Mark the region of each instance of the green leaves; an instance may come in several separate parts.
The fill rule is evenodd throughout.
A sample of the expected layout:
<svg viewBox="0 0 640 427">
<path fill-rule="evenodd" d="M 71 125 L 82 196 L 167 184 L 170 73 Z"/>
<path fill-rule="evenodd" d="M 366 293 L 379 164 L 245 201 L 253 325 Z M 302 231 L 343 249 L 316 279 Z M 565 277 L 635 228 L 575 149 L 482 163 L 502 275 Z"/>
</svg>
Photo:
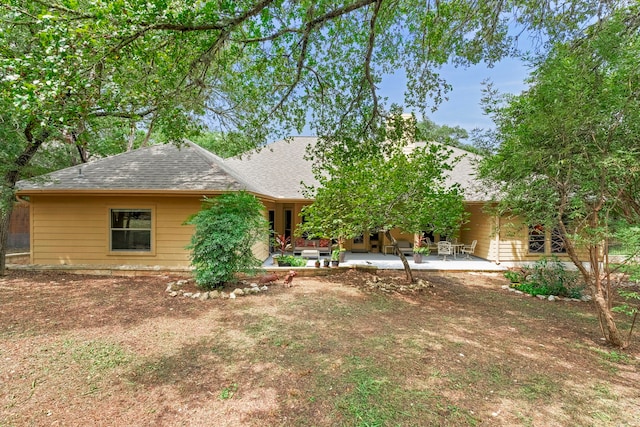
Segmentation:
<svg viewBox="0 0 640 427">
<path fill-rule="evenodd" d="M 212 289 L 234 279 L 235 272 L 249 272 L 260 266 L 262 262 L 253 255 L 252 249 L 255 244 L 261 242 L 266 242 L 267 236 L 268 224 L 263 215 L 264 208 L 260 201 L 254 196 L 244 192 L 225 194 L 212 199 L 204 199 L 202 211 L 187 220 L 186 224 L 195 225 L 195 230 L 188 248 L 192 251 L 191 257 L 195 272 L 196 283 L 203 289 Z"/>
</svg>

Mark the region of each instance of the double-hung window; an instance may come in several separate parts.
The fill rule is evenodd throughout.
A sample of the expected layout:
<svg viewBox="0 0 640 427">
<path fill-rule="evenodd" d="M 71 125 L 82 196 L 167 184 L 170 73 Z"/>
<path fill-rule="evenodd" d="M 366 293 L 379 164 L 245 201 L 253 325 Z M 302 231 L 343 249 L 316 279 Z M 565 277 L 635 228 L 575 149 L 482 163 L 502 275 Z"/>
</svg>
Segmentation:
<svg viewBox="0 0 640 427">
<path fill-rule="evenodd" d="M 152 224 L 152 209 L 110 209 L 110 250 L 114 252 L 151 252 Z"/>
</svg>

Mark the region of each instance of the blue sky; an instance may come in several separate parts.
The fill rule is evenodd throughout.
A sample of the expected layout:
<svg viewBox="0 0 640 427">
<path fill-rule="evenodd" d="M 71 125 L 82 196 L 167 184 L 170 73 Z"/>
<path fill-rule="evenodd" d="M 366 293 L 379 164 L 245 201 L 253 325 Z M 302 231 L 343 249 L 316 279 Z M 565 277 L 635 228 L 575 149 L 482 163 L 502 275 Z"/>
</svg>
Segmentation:
<svg viewBox="0 0 640 427">
<path fill-rule="evenodd" d="M 475 128 L 489 128 L 493 127 L 490 117 L 484 116 L 480 104 L 480 100 L 482 96 L 482 81 L 489 78 L 501 93 L 508 93 L 517 94 L 526 88 L 523 80 L 529 75 L 529 70 L 522 61 L 511 58 L 507 58 L 496 65 L 491 69 L 482 64 L 467 68 L 448 66 L 443 68 L 441 74 L 447 81 L 453 85 L 453 89 L 448 95 L 448 99 L 441 104 L 436 112 L 429 115 L 430 119 L 439 125 L 459 126 L 469 131 Z M 402 104 L 407 80 L 402 72 L 391 76 L 386 76 L 379 88 L 381 95 L 389 98 L 389 102 Z M 414 111 L 418 117 L 420 119 L 419 113 Z"/>
</svg>

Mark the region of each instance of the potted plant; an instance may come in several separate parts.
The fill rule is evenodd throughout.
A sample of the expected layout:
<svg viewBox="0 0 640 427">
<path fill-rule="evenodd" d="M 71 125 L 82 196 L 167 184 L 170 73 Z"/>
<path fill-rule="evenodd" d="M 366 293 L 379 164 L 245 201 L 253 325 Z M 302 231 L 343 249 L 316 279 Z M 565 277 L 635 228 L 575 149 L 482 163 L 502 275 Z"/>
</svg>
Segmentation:
<svg viewBox="0 0 640 427">
<path fill-rule="evenodd" d="M 272 241 L 273 246 L 278 248 L 281 254 L 273 256 L 274 262 L 280 266 L 279 259 L 285 256 L 285 252 L 287 247 L 291 240 L 290 237 L 286 237 L 286 236 L 282 234 L 276 234 Z"/>
<path fill-rule="evenodd" d="M 330 264 L 330 260 L 326 258 L 323 258 L 323 267 L 328 268 Z"/>
<path fill-rule="evenodd" d="M 414 246 L 413 249 L 413 254 L 414 262 L 417 264 L 422 263 L 422 260 L 423 256 L 427 256 L 430 254 L 430 250 L 429 246 L 425 244 L 422 240 L 418 240 Z"/>
<path fill-rule="evenodd" d="M 338 267 L 339 265 L 340 254 L 341 252 L 339 248 L 334 248 L 331 254 L 331 263 L 332 267 Z"/>
</svg>

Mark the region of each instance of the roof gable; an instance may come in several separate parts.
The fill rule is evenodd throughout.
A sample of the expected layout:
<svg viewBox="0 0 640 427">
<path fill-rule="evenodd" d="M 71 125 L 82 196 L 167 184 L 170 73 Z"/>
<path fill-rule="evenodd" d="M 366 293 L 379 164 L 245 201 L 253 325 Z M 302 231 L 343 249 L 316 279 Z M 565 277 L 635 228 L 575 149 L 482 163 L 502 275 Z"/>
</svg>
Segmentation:
<svg viewBox="0 0 640 427">
<path fill-rule="evenodd" d="M 112 156 L 53 172 L 36 179 L 20 181 L 17 186 L 20 192 L 27 193 L 31 190 L 152 190 L 179 191 L 192 190 L 196 191 L 245 190 L 252 190 L 251 186 L 222 165 L 221 159 L 193 143 L 188 142 L 180 147 L 171 144 L 155 145 Z"/>
</svg>

